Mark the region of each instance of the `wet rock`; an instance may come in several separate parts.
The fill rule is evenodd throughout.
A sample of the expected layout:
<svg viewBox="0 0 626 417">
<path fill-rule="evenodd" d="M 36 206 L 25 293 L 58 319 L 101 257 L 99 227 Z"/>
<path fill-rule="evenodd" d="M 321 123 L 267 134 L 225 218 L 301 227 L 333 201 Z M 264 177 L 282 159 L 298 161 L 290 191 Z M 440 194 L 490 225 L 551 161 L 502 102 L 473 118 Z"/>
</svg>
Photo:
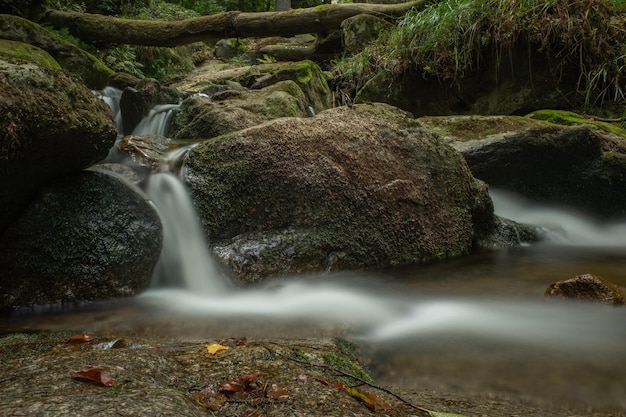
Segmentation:
<svg viewBox="0 0 626 417">
<path fill-rule="evenodd" d="M 405 264 L 464 254 L 472 250 L 480 235 L 495 228 L 492 205 L 484 185 L 478 185 L 461 156 L 437 137 L 424 130 L 409 114 L 383 104 L 330 109 L 312 118 L 283 118 L 204 142 L 190 152 L 185 162 L 187 182 L 215 252 L 244 280 L 253 281 L 275 274 L 327 271 Z"/>
<path fill-rule="evenodd" d="M 135 85 L 126 87 L 123 92 L 120 101 L 120 109 L 123 121 L 123 135 L 130 135 L 144 117 L 149 114 L 150 110 L 157 104 L 177 104 L 181 98 L 180 94 L 169 88 L 161 86 L 159 82 L 153 79 L 145 79 L 137 82 Z"/>
<path fill-rule="evenodd" d="M 52 179 L 87 167 L 106 157 L 117 136 L 115 123 L 110 108 L 82 84 L 67 76 L 63 72 L 34 64 L 0 59 L 0 148 L 0 222 L 0 234 L 28 203 L 38 190 Z"/>
<path fill-rule="evenodd" d="M 622 305 L 624 302 L 624 293 L 622 288 L 603 279 L 601 277 L 589 274 L 583 274 L 567 280 L 557 282 L 552 284 L 546 289 L 545 296 L 551 298 L 560 298 L 581 300 L 594 301 L 612 305 Z"/>
<path fill-rule="evenodd" d="M 102 300 L 133 295 L 147 288 L 161 249 L 161 224 L 155 209 L 144 196 L 118 179 L 103 173 L 84 171 L 76 175 L 66 177 L 43 189 L 25 211 L 0 239 L 0 309 L 5 310 L 28 308 L 34 306 Z"/>
</svg>

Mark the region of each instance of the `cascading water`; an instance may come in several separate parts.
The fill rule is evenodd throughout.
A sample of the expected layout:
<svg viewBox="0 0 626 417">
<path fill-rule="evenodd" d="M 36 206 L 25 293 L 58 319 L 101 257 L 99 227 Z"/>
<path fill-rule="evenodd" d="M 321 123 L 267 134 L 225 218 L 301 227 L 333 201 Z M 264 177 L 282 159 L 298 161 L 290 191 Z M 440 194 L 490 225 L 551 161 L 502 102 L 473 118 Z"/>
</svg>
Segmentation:
<svg viewBox="0 0 626 417">
<path fill-rule="evenodd" d="M 151 175 L 148 181 L 147 192 L 149 198 L 153 201 L 159 212 L 163 227 L 163 248 L 151 284 L 153 288 L 172 287 L 183 288 L 194 293 L 209 296 L 223 295 L 227 289 L 227 284 L 224 277 L 218 270 L 207 247 L 191 200 L 187 191 L 181 181 L 171 173 L 165 172 Z"/>
<path fill-rule="evenodd" d="M 208 249 L 190 197 L 183 183 L 170 170 L 171 166 L 176 164 L 190 148 L 186 147 L 173 151 L 173 156 L 164 158 L 161 164 L 162 172 L 152 174 L 148 179 L 146 193 L 159 212 L 163 228 L 163 248 L 151 282 L 151 288 L 171 287 L 182 288 L 205 296 L 223 294 L 228 288 L 227 282 L 216 266 Z M 156 106 L 144 117 L 133 131 L 136 136 L 157 135 L 165 136 L 169 129 L 169 124 L 174 111 L 180 104 L 164 104 Z M 120 108 L 121 90 L 108 86 L 103 91 L 94 93 L 108 104 L 118 119 L 118 131 L 122 132 L 122 124 Z"/>
<path fill-rule="evenodd" d="M 178 104 L 161 104 L 163 105 L 158 105 L 151 109 L 148 115 L 143 118 L 133 131 L 132 134 L 137 136 L 150 135 L 157 135 L 166 136 L 169 130 L 170 121 L 173 115 L 174 110 L 181 106 Z"/>
<path fill-rule="evenodd" d="M 101 91 L 92 91 L 97 97 L 105 102 L 111 109 L 115 117 L 116 124 L 118 133 L 123 131 L 122 118 L 120 108 L 120 101 L 123 91 L 114 87 L 109 86 Z"/>
</svg>

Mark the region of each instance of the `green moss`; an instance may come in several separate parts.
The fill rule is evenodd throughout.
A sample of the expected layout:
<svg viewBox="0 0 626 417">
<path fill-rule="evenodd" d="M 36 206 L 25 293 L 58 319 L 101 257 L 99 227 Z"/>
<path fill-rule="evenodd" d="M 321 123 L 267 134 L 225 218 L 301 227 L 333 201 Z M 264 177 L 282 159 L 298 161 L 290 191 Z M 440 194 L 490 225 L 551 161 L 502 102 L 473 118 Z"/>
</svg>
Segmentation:
<svg viewBox="0 0 626 417">
<path fill-rule="evenodd" d="M 344 372 L 371 383 L 374 383 L 373 379 L 365 369 L 355 361 L 352 360 L 348 357 L 343 355 L 339 355 L 333 352 L 322 354 L 322 357 L 325 364 L 333 368 Z M 331 375 L 339 381 L 351 385 L 355 382 L 352 378 L 346 377 L 337 377 L 337 373 L 329 371 Z"/>
<path fill-rule="evenodd" d="M 538 110 L 526 116 L 529 118 L 546 121 L 557 124 L 570 126 L 573 125 L 589 125 L 607 132 L 613 133 L 621 136 L 626 137 L 626 129 L 622 128 L 619 124 L 606 122 L 595 120 L 573 112 L 558 110 L 552 110 L 546 109 L 544 110 Z"/>
<path fill-rule="evenodd" d="M 9 60 L 33 63 L 43 68 L 61 70 L 61 66 L 59 64 L 52 56 L 42 49 L 25 43 L 7 40 L 0 40 L 0 57 L 6 58 Z"/>
</svg>

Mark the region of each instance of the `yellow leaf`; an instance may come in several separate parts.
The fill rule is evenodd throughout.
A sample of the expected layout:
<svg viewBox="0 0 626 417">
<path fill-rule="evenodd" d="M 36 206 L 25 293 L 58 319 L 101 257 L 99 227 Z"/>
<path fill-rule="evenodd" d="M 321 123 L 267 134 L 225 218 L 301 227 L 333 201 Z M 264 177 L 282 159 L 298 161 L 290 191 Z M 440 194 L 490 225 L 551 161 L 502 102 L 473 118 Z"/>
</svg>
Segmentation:
<svg viewBox="0 0 626 417">
<path fill-rule="evenodd" d="M 212 344 L 206 344 L 206 348 L 209 354 L 215 355 L 218 352 L 224 350 L 226 350 L 230 349 L 226 346 L 216 343 Z"/>
</svg>

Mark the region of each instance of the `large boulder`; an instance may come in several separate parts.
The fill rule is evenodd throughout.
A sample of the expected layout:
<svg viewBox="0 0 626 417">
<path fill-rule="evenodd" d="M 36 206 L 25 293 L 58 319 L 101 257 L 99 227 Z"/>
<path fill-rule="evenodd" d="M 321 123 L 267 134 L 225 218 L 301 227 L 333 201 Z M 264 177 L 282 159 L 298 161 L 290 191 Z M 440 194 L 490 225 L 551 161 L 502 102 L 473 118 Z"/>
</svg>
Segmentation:
<svg viewBox="0 0 626 417">
<path fill-rule="evenodd" d="M 42 305 L 100 300 L 133 295 L 149 286 L 151 273 L 159 257 L 162 239 L 160 222 L 157 212 L 144 196 L 113 176 L 84 170 L 76 175 L 66 177 L 43 189 L 20 217 L 14 222 L 0 239 L 0 310 L 10 310 Z"/>
<path fill-rule="evenodd" d="M 517 193 L 539 202 L 572 206 L 592 214 L 606 218 L 623 218 L 626 214 L 626 195 L 623 191 L 626 187 L 626 143 L 623 137 L 587 126 L 575 126 L 567 127 L 551 124 L 539 124 L 535 123 L 534 127 L 485 136 L 469 140 L 455 142 L 453 146 L 462 153 L 475 176 L 493 187 Z M 465 119 L 464 125 L 468 132 L 472 130 Z"/>
<path fill-rule="evenodd" d="M 0 39 L 9 40 L 31 44 L 48 52 L 60 65 L 65 71 L 79 78 L 92 89 L 100 89 L 106 86 L 110 77 L 114 74 L 101 60 L 89 53 L 67 42 L 34 22 L 12 15 L 0 15 Z"/>
<path fill-rule="evenodd" d="M 463 158 L 452 148 L 424 129 L 408 114 L 386 104 L 332 108 L 311 118 L 283 118 L 204 142 L 190 152 L 185 163 L 186 178 L 204 226 L 215 252 L 245 281 L 256 281 L 269 275 L 318 271 L 329 271 L 414 263 L 469 253 L 482 236 L 492 232 L 495 227 L 492 204 L 484 184 L 473 178 Z"/>
<path fill-rule="evenodd" d="M 27 204 L 39 188 L 54 178 L 85 168 L 106 157 L 117 136 L 116 128 L 110 108 L 82 84 L 67 76 L 62 72 L 49 67 L 43 67 L 20 58 L 10 59 L 0 58 L 0 147 L 0 234 Z"/>
</svg>

